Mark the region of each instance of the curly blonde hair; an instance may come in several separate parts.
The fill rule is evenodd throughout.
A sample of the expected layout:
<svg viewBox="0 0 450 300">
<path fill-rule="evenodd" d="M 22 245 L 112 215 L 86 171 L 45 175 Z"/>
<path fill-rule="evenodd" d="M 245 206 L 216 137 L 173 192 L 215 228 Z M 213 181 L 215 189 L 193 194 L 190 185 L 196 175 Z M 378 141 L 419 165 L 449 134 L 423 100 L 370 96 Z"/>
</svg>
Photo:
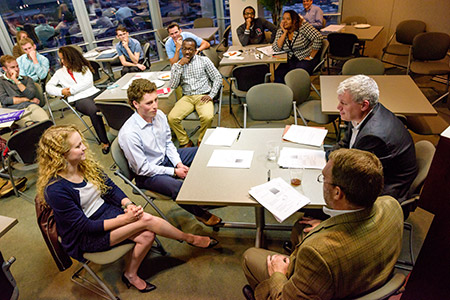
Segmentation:
<svg viewBox="0 0 450 300">
<path fill-rule="evenodd" d="M 86 158 L 79 163 L 79 170 L 83 175 L 84 178 L 98 188 L 102 194 L 106 192 L 108 187 L 105 183 L 105 177 L 99 164 L 94 160 L 84 137 L 80 131 L 73 125 L 61 125 L 48 128 L 41 137 L 38 145 L 37 154 L 37 160 L 39 168 L 38 172 L 37 189 L 37 195 L 39 200 L 45 204 L 45 188 L 49 185 L 52 180 L 56 179 L 58 175 L 66 170 L 67 166 L 67 162 L 64 155 L 72 148 L 68 140 L 73 133 L 78 132 L 80 135 L 83 143 L 86 147 L 85 154 Z"/>
</svg>

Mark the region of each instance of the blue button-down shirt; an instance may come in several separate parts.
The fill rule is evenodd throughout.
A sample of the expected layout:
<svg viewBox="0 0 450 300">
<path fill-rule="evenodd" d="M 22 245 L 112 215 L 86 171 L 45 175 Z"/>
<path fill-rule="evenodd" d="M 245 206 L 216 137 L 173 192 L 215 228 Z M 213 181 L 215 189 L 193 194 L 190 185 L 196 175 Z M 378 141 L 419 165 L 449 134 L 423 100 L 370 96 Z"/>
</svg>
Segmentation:
<svg viewBox="0 0 450 300">
<path fill-rule="evenodd" d="M 174 166 L 181 162 L 178 152 L 171 139 L 171 131 L 165 115 L 162 111 L 158 110 L 156 115 L 153 119 L 151 124 L 147 122 L 136 112 L 128 119 L 119 131 L 118 140 L 120 146 L 123 151 L 125 156 L 132 171 L 137 175 L 150 177 L 156 175 L 160 175 L 164 174 L 169 175 L 174 175 L 174 168 L 161 166 L 166 156 Z"/>
<path fill-rule="evenodd" d="M 20 71 L 20 75 L 31 77 L 36 83 L 39 79 L 43 80 L 46 78 L 49 70 L 49 60 L 44 56 L 38 53 L 35 55 L 37 56 L 38 64 L 34 64 L 32 60 L 31 60 L 26 53 L 17 58 L 17 62 L 19 66 Z"/>
</svg>

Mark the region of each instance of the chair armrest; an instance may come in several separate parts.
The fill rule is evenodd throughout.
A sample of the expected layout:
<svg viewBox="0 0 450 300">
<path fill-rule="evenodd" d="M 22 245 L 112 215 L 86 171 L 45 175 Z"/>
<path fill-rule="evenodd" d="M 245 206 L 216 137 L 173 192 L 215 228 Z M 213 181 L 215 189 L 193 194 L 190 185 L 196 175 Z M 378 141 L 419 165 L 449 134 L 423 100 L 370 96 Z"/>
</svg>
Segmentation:
<svg viewBox="0 0 450 300">
<path fill-rule="evenodd" d="M 264 83 L 268 83 L 270 80 L 270 76 L 273 74 L 269 73 L 267 73 L 265 74 Z"/>
<path fill-rule="evenodd" d="M 244 128 L 247 128 L 247 109 L 248 109 L 247 107 L 247 103 L 243 103 L 244 109 L 244 118 L 243 116 L 244 122 Z"/>
</svg>

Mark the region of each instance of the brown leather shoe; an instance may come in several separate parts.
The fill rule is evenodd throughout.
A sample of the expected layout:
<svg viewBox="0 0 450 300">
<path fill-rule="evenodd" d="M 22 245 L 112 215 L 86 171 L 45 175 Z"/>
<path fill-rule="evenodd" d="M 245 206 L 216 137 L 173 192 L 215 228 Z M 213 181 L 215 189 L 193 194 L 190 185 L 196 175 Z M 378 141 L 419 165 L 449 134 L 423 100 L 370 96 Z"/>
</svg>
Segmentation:
<svg viewBox="0 0 450 300">
<path fill-rule="evenodd" d="M 0 190 L 0 197 L 7 197 L 13 194 L 14 192 L 14 190 L 11 182 L 8 179 L 7 184 L 5 184 Z M 27 177 L 23 177 L 15 181 L 16 187 L 19 191 L 23 192 L 26 188 Z"/>
<path fill-rule="evenodd" d="M 180 145 L 179 148 L 184 148 L 193 147 L 194 145 L 194 144 L 190 139 L 188 143 L 184 145 Z"/>
<path fill-rule="evenodd" d="M 201 141 L 200 139 L 197 143 L 197 147 L 199 147 L 201 143 Z"/>
<path fill-rule="evenodd" d="M 219 217 L 213 214 L 210 214 L 212 215 L 208 218 L 210 219 L 206 219 L 202 217 L 195 216 L 196 219 L 201 222 L 207 226 L 215 226 L 222 222 L 222 219 Z"/>
</svg>

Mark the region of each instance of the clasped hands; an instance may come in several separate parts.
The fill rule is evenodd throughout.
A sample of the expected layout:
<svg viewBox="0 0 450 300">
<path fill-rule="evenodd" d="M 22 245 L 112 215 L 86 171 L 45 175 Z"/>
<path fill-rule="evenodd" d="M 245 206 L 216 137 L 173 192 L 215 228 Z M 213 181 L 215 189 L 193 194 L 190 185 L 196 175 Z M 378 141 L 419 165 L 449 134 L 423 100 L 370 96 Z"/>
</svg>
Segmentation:
<svg viewBox="0 0 450 300">
<path fill-rule="evenodd" d="M 127 223 L 132 223 L 138 221 L 142 217 L 144 212 L 142 207 L 140 205 L 136 206 L 135 204 L 129 204 L 124 210 L 125 214 L 123 214 L 124 218 L 126 218 Z"/>
<path fill-rule="evenodd" d="M 180 162 L 181 163 L 178 163 L 175 169 L 175 175 L 179 178 L 184 179 L 186 177 L 189 170 L 189 167 L 186 166 Z"/>
</svg>

